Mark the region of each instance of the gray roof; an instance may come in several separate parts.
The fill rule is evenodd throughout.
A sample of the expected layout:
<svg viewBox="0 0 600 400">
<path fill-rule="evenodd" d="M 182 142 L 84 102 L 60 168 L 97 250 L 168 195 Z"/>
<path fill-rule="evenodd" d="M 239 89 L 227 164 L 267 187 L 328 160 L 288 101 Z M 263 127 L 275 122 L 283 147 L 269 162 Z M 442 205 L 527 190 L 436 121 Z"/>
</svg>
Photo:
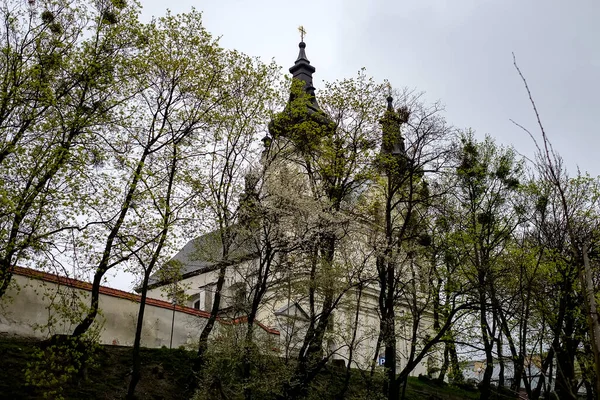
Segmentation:
<svg viewBox="0 0 600 400">
<path fill-rule="evenodd" d="M 253 258 L 257 252 L 256 244 L 251 235 L 246 230 L 240 229 L 237 225 L 232 228 L 234 236 L 227 259 L 223 259 L 223 249 L 220 232 L 219 230 L 213 231 L 189 241 L 166 265 L 164 265 L 150 277 L 149 286 L 160 286 L 161 278 L 164 282 L 164 276 L 166 268 L 173 266 L 173 261 L 180 268 L 178 272 L 182 278 L 196 275 L 213 270 L 224 264 L 234 264 L 250 258 Z"/>
</svg>

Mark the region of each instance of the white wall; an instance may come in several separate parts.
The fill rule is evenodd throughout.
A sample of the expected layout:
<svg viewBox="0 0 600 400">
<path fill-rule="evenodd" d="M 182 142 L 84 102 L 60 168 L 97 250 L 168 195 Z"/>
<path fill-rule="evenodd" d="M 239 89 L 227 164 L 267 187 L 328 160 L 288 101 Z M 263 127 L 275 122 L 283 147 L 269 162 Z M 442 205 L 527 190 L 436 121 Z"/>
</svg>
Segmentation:
<svg viewBox="0 0 600 400">
<path fill-rule="evenodd" d="M 270 288 L 265 295 L 265 300 L 258 311 L 257 320 L 280 331 L 279 346 L 280 356 L 295 358 L 304 338 L 306 328 L 305 323 L 302 319 L 292 318 L 300 316 L 294 306 L 295 300 L 307 313 L 309 309 L 305 300 L 284 288 L 285 282 Z M 366 287 L 363 292 L 356 339 L 355 337 L 352 366 L 356 368 L 369 369 L 374 356 L 379 332 L 379 318 L 376 312 L 378 291 L 374 288 Z M 346 294 L 333 314 L 335 329 L 326 339 L 326 345 L 330 344 L 326 350 L 334 351 L 332 359 L 343 359 L 347 364 L 354 325 L 356 301 L 356 293 L 352 290 Z M 251 270 L 253 261 L 249 261 L 227 268 L 224 290 L 226 307 L 228 288 L 234 283 L 251 281 L 249 271 Z M 218 271 L 213 271 L 188 278 L 181 282 L 181 286 L 188 296 L 198 294 L 198 288 L 217 281 Z M 398 354 L 398 369 L 404 368 L 410 347 L 410 343 L 399 337 L 397 346 Z M 426 374 L 426 357 L 411 373 L 411 375 Z M 159 288 L 149 292 L 149 296 L 166 299 L 165 294 Z M 276 315 L 276 311 L 289 307 L 291 305 L 290 316 Z M 397 323 L 397 330 L 400 335 L 405 322 L 399 315 Z M 428 321 L 423 321 L 424 330 L 430 329 L 432 324 Z M 381 355 L 384 349 L 380 349 Z M 288 298 L 290 292 L 292 297 Z"/>
<path fill-rule="evenodd" d="M 276 315 L 277 311 L 288 307 L 296 302 L 308 312 L 309 308 L 305 298 L 301 293 L 294 293 L 294 289 L 287 288 L 284 280 L 277 285 L 270 287 L 265 295 L 265 300 L 258 311 L 257 320 L 270 327 L 277 329 L 281 334 L 279 341 L 280 356 L 294 358 L 302 344 L 306 328 L 305 323 L 300 319 L 289 318 L 283 315 Z M 361 298 L 361 308 L 352 358 L 353 367 L 369 369 L 375 355 L 380 323 L 377 312 L 378 302 L 378 289 L 367 285 Z M 332 358 L 348 361 L 356 311 L 356 290 L 350 290 L 343 298 L 333 314 L 335 329 L 326 339 L 326 351 L 334 351 Z M 223 295 L 222 307 L 227 307 L 231 299 L 231 285 L 241 282 L 252 284 L 252 272 L 256 259 L 227 267 Z M 184 279 L 179 284 L 187 296 L 191 296 L 187 306 L 191 307 L 205 286 L 218 280 L 218 269 Z M 405 366 L 411 343 L 401 337 L 410 337 L 410 335 L 402 335 L 404 329 L 409 329 L 401 311 L 397 311 L 397 332 L 399 337 L 397 345 L 399 370 Z M 159 299 L 168 300 L 167 292 L 158 288 L 148 292 L 148 296 Z M 411 373 L 411 375 L 426 374 L 427 356 Z M 422 321 L 423 330 L 419 334 L 431 333 L 431 321 Z M 355 253 L 359 244 L 364 242 L 358 241 L 352 249 Z M 379 354 L 383 354 L 382 348 Z"/>
<path fill-rule="evenodd" d="M 218 278 L 219 270 L 218 269 L 198 275 L 192 276 L 183 280 L 178 283 L 178 290 L 183 290 L 188 300 L 185 306 L 193 307 L 193 303 L 197 299 L 197 295 L 202 294 L 207 290 L 212 290 L 206 285 L 216 284 Z M 255 260 L 249 260 L 227 268 L 222 296 L 221 308 L 226 307 L 231 305 L 233 294 L 228 289 L 237 282 L 244 282 L 248 277 L 250 271 Z M 172 290 L 168 285 L 152 289 L 147 292 L 148 297 L 165 301 L 171 301 L 169 291 Z"/>
<path fill-rule="evenodd" d="M 10 288 L 0 301 L 0 333 L 4 333 L 41 338 L 47 338 L 53 334 L 69 334 L 83 315 L 82 308 L 89 305 L 89 291 L 26 276 L 15 274 Z M 191 314 L 197 310 L 180 308 L 174 312 L 170 304 L 155 305 L 147 304 L 145 309 L 144 324 L 142 332 L 142 347 L 170 347 L 171 329 L 173 325 L 173 347 L 186 346 L 195 347 L 201 330 L 207 318 Z M 114 295 L 100 294 L 100 312 L 93 327 L 99 331 L 99 339 L 101 344 L 114 344 L 130 346 L 133 344 L 139 306 L 139 302 L 131 300 L 139 297 L 127 293 L 109 289 L 104 289 Z M 218 332 L 218 323 L 213 333 Z M 89 284 L 79 282 L 80 286 Z"/>
</svg>

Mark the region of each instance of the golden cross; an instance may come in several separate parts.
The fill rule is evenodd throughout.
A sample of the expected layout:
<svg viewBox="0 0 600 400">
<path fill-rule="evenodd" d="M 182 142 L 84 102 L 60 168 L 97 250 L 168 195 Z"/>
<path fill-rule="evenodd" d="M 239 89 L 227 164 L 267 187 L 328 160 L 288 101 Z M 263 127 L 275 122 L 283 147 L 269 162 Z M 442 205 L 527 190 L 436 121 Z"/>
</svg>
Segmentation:
<svg viewBox="0 0 600 400">
<path fill-rule="evenodd" d="M 302 42 L 304 41 L 304 37 L 306 33 L 306 30 L 305 29 L 301 24 L 298 28 L 299 33 L 300 31 L 301 36 L 301 40 Z"/>
</svg>

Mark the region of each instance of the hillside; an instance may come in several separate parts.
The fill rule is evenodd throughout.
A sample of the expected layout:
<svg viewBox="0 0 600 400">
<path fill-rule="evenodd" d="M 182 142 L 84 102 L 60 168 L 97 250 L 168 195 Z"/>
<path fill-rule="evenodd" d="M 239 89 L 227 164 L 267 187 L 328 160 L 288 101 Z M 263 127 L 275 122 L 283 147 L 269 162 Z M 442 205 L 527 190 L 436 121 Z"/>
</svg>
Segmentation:
<svg viewBox="0 0 600 400">
<path fill-rule="evenodd" d="M 194 352 L 178 349 L 162 349 L 142 349 L 142 379 L 138 385 L 137 394 L 139 399 L 157 400 L 164 399 L 187 399 L 192 396 L 187 390 Z M 64 387 L 63 398 L 68 399 L 121 399 L 125 397 L 131 361 L 131 348 L 119 346 L 101 346 L 97 353 L 96 364 L 87 371 L 78 384 L 72 382 Z M 19 338 L 0 338 L 0 358 L 3 372 L 0 376 L 0 399 L 9 399 L 14 400 L 43 398 L 43 390 L 26 385 L 26 371 L 28 366 L 35 358 L 35 354 L 41 343 L 36 341 Z M 478 393 L 465 391 L 445 385 L 439 386 L 432 382 L 411 378 L 407 387 L 406 400 L 443 400 L 478 399 Z M 336 378 L 334 369 L 321 375 L 320 386 L 335 385 Z"/>
</svg>

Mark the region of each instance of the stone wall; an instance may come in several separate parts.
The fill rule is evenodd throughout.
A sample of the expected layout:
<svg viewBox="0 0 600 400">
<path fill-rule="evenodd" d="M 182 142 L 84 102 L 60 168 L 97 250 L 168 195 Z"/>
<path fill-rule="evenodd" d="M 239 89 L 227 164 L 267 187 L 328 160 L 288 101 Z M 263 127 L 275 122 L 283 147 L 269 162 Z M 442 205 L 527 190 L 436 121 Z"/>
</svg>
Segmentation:
<svg viewBox="0 0 600 400">
<path fill-rule="evenodd" d="M 83 310 L 88 307 L 91 287 L 89 283 L 29 269 L 15 267 L 15 271 L 10 289 L 0 300 L 0 333 L 34 337 L 44 339 L 54 334 L 69 334 L 83 315 Z M 146 304 L 142 337 L 142 347 L 170 347 L 172 334 L 172 347 L 187 346 L 191 348 L 196 346 L 199 333 L 209 314 L 203 311 L 187 307 L 175 306 L 165 301 L 149 298 Z M 100 343 L 131 346 L 134 340 L 140 297 L 134 294 L 102 286 L 100 297 L 100 313 L 92 329 L 98 332 Z M 279 332 L 261 325 L 262 330 L 269 335 L 279 336 Z M 244 321 L 220 321 L 220 325 L 230 325 Z M 216 324 L 215 335 L 220 330 Z"/>
</svg>

